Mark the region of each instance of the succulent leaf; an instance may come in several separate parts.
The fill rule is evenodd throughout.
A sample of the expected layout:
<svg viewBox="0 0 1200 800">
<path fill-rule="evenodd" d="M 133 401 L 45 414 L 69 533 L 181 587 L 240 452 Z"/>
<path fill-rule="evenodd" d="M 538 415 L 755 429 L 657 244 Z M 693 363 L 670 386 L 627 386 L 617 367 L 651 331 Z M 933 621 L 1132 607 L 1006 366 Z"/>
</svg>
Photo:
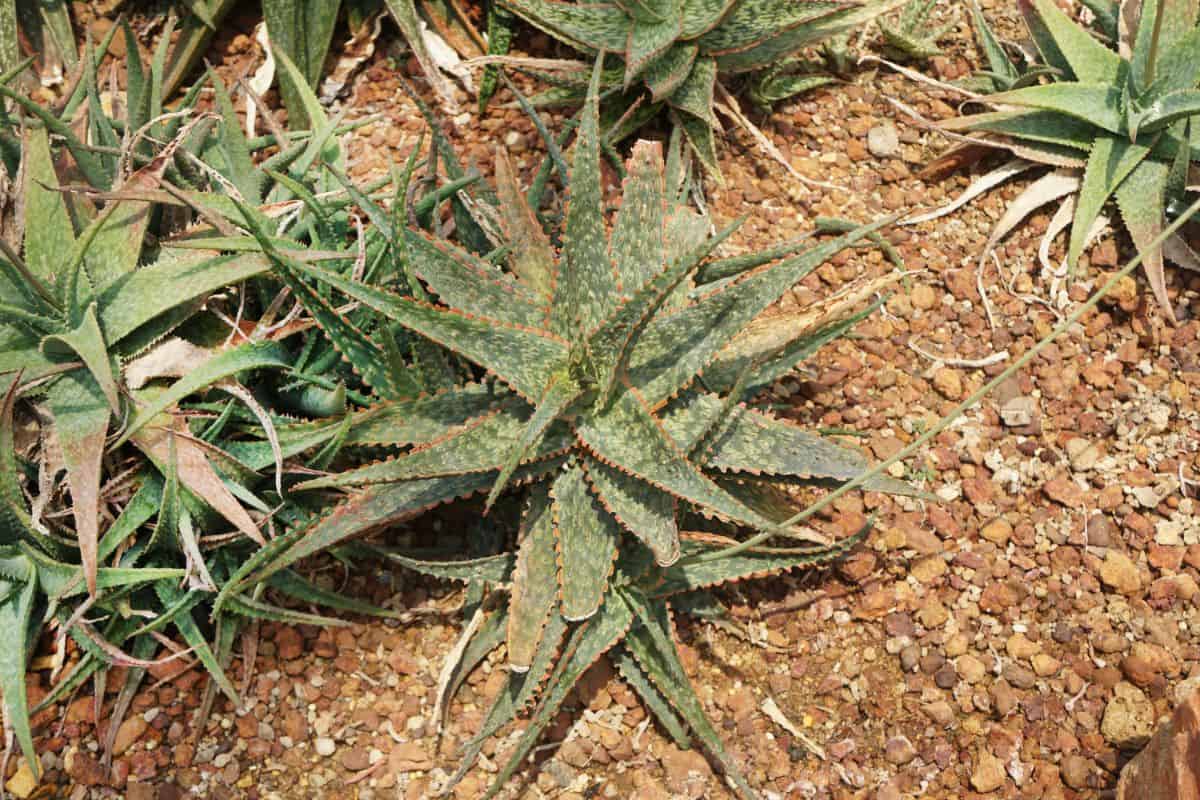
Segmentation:
<svg viewBox="0 0 1200 800">
<path fill-rule="evenodd" d="M 531 493 L 526 511 L 523 517 L 508 609 L 508 620 L 506 637 L 509 665 L 512 671 L 518 673 L 528 672 L 536 656 L 545 626 L 556 605 L 558 585 L 554 522 L 549 492 L 545 486 L 540 486 Z"/>
<path fill-rule="evenodd" d="M 584 620 L 594 615 L 604 601 L 609 576 L 616 558 L 620 530 L 615 520 L 602 508 L 589 491 L 582 466 L 573 461 L 555 480 L 551 489 L 554 530 L 558 559 L 558 580 L 561 596 L 561 614 L 569 623 Z"/>
<path fill-rule="evenodd" d="M 678 559 L 680 552 L 679 536 L 675 516 L 675 502 L 671 495 L 653 488 L 644 482 L 594 459 L 587 459 L 585 463 L 588 480 L 603 506 L 626 530 L 639 539 L 651 550 L 660 565 L 670 565 Z"/>
<path fill-rule="evenodd" d="M 525 328 L 436 307 L 378 289 L 312 265 L 305 265 L 304 269 L 309 274 L 369 306 L 389 318 L 485 367 L 526 398 L 537 397 L 553 373 L 566 364 L 566 345 L 552 334 L 537 329 Z"/>
<path fill-rule="evenodd" d="M 550 317 L 551 330 L 569 340 L 573 331 L 594 329 L 611 311 L 617 295 L 617 279 L 607 259 L 607 233 L 603 212 L 599 151 L 599 86 L 601 62 L 597 59 L 588 98 L 585 102 L 573 159 L 563 247 Z"/>
</svg>

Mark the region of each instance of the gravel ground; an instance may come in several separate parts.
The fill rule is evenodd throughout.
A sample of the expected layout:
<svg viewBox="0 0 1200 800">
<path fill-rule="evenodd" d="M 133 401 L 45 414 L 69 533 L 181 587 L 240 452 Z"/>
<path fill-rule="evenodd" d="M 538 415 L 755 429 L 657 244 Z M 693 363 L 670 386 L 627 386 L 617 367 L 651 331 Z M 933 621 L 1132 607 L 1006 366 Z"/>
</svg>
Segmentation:
<svg viewBox="0 0 1200 800">
<path fill-rule="evenodd" d="M 833 570 L 739 585 L 726 594 L 738 626 L 681 625 L 684 661 L 724 739 L 764 796 L 793 798 L 1096 798 L 1111 794 L 1119 770 L 1183 693 L 1200 684 L 1200 525 L 1194 480 L 1200 480 L 1200 299 L 1200 277 L 1170 269 L 1168 278 L 1184 324 L 1172 330 L 1143 301 L 1149 290 L 1131 282 L 897 472 L 939 497 L 939 503 L 849 496 L 816 524 L 831 532 L 855 530 L 870 512 L 881 513 L 868 545 Z M 49 777 L 71 798 L 417 798 L 429 796 L 453 769 L 455 750 L 477 727 L 504 677 L 499 663 L 484 665 L 465 685 L 439 738 L 430 715 L 437 672 L 458 631 L 456 591 L 393 574 L 345 576 L 319 563 L 322 579 L 394 608 L 425 611 L 410 623 L 352 620 L 350 627 L 328 630 L 263 625 L 246 708 L 235 710 L 220 698 L 203 732 L 191 727 L 204 682 L 198 671 L 153 676 L 119 730 L 111 770 L 100 766 L 94 699 L 86 695 L 37 719 Z M 878 459 L 894 453 L 984 382 L 1029 348 L 1131 252 L 1123 237 L 1105 236 L 1073 284 L 1056 287 L 1042 277 L 1036 253 L 1048 213 L 1017 229 L 978 276 L 979 255 L 991 226 L 1021 186 L 991 192 L 951 217 L 890 233 L 910 272 L 882 311 L 774 389 L 780 412 L 808 425 L 845 429 Z M 752 214 L 728 248 L 763 247 L 809 229 L 817 215 L 857 219 L 935 207 L 968 186 L 970 175 L 925 182 L 915 174 L 947 144 L 900 117 L 886 101 L 897 98 L 933 120 L 953 115 L 953 97 L 882 70 L 782 106 L 758 123 L 797 172 L 837 190 L 806 184 L 762 156 L 748 136 L 730 130 L 723 153 L 724 187 L 710 187 L 711 212 L 718 221 Z M 510 786 L 509 796 L 527 798 L 721 798 L 728 792 L 702 755 L 676 749 L 656 728 L 633 693 L 602 663 L 589 674 L 549 732 L 539 765 Z M 362 177 L 406 156 L 422 126 L 381 54 L 354 84 L 349 116 L 380 115 L 348 144 L 355 174 Z M 498 137 L 528 174 L 539 158 L 533 126 L 501 102 L 482 121 L 465 109 L 447 131 L 487 173 Z M 805 305 L 893 268 L 876 250 L 844 254 L 798 285 L 786 303 Z M 948 80 L 970 73 L 975 57 L 965 19 L 927 71 Z M 512 733 L 486 746 L 481 765 L 456 788 L 454 798 L 478 797 Z M 256 56 L 248 36 L 218 41 L 226 69 L 236 72 Z M 1003 32 L 1017 32 L 1013 2 L 982 3 Z M 33 700 L 46 691 L 47 671 L 30 675 Z M 980 299 L 984 286 L 994 325 Z"/>
</svg>

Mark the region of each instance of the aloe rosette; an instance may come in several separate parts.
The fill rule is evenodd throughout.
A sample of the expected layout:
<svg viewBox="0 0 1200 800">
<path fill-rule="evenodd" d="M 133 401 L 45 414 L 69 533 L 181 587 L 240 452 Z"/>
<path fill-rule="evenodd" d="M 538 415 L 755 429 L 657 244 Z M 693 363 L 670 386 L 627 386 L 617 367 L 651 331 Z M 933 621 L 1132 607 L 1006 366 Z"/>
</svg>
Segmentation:
<svg viewBox="0 0 1200 800">
<path fill-rule="evenodd" d="M 610 651 L 663 719 L 674 720 L 682 742 L 687 726 L 735 773 L 678 665 L 669 623 L 667 597 L 732 579 L 832 559 L 847 546 L 784 524 L 793 510 L 789 489 L 852 479 L 867 466 L 862 456 L 742 403 L 861 317 L 856 314 L 799 326 L 793 317 L 762 315 L 785 291 L 831 256 L 881 227 L 875 224 L 784 258 L 769 252 L 724 261 L 712 256 L 736 225 L 710 238 L 707 219 L 681 204 L 682 144 L 677 136 L 665 165 L 660 145 L 642 141 L 633 148 L 619 213 L 609 231 L 602 209 L 597 64 L 573 157 L 561 251 L 554 248 L 518 189 L 504 157 L 497 164 L 500 221 L 511 247 L 507 271 L 419 230 L 401 231 L 410 267 L 436 302 L 402 297 L 263 245 L 280 274 L 326 286 L 480 368 L 487 379 L 410 400 L 382 404 L 355 415 L 348 443 L 404 448 L 399 456 L 307 481 L 294 490 L 346 490 L 348 499 L 242 574 L 244 581 L 260 580 L 297 560 L 459 498 L 486 493 L 485 510 L 507 489 L 527 486 L 515 553 L 439 565 L 403 559 L 410 567 L 507 589 L 508 598 L 464 650 L 464 663 L 475 662 L 503 640 L 512 681 L 489 720 L 489 733 L 537 697 L 535 720 L 496 785 L 512 772 L 583 669 Z M 692 523 L 733 534 L 742 526 L 808 541 L 795 550 L 758 550 L 730 559 L 712 559 L 731 539 L 685 532 Z M 906 491 L 898 481 L 875 481 L 869 489 Z M 692 280 L 700 271 L 709 282 L 697 288 Z"/>
</svg>

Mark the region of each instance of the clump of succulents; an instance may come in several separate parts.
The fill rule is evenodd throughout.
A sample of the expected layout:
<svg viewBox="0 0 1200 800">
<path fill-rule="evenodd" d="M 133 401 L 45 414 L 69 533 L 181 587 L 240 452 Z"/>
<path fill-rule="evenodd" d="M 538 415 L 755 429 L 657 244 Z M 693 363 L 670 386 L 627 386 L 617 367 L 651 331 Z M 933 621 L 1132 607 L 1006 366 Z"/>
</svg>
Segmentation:
<svg viewBox="0 0 1200 800">
<path fill-rule="evenodd" d="M 356 240 L 350 202 L 370 202 L 367 193 L 330 175 L 340 167 L 336 133 L 310 91 L 300 93 L 321 133 L 294 133 L 290 141 L 248 139 L 239 128 L 227 91 L 215 76 L 208 77 L 222 118 L 186 106 L 166 114 L 160 93 L 165 62 L 161 55 L 149 65 L 130 59 L 126 93 L 102 104 L 93 68 L 60 113 L 41 108 L 4 85 L 0 89 L 33 119 L 5 114 L 1 136 L 16 163 L 3 165 L 19 203 L 4 204 L 15 245 L 0 244 L 0 609 L 6 646 L 0 650 L 0 684 L 5 716 L 35 778 L 38 770 L 26 693 L 26 669 L 45 626 L 55 631 L 64 670 L 38 709 L 60 701 L 91 678 L 101 687 L 110 665 L 129 667 L 108 729 L 113 736 L 155 654 L 167 646 L 166 659 L 196 659 L 211 676 L 204 710 L 219 691 L 238 704 L 238 693 L 227 672 L 238 637 L 260 620 L 316 624 L 342 623 L 287 607 L 287 597 L 366 614 L 389 613 L 320 588 L 290 569 L 223 597 L 219 611 L 211 603 L 239 569 L 310 518 L 311 510 L 283 489 L 292 468 L 324 469 L 345 441 L 348 406 L 371 397 L 401 398 L 441 386 L 410 368 L 408 340 L 350 308 L 333 314 L 322 297 L 274 281 L 268 260 L 224 219 L 242 214 L 272 230 L 276 245 L 336 260 L 368 282 L 389 274 L 396 262 L 390 242 L 374 229 Z M 361 378 L 342 364 L 339 348 L 371 361 Z M 85 145 L 67 120 L 78 120 L 98 147 Z M 320 430 L 297 436 L 298 413 Z M 415 214 L 436 204 L 442 194 L 416 200 Z M 85 182 L 60 179 L 74 170 Z"/>
<path fill-rule="evenodd" d="M 561 250 L 554 246 L 523 197 L 503 156 L 497 161 L 498 196 L 508 270 L 418 230 L 393 230 L 429 300 L 400 296 L 291 255 L 257 233 L 263 251 L 286 282 L 315 281 L 477 366 L 483 378 L 422 398 L 386 403 L 356 414 L 348 429 L 354 443 L 403 449 L 398 456 L 306 481 L 293 489 L 350 492 L 334 510 L 241 571 L 225 588 L 231 594 L 307 556 L 461 498 L 483 494 L 485 512 L 518 490 L 522 509 L 513 551 L 466 561 L 435 563 L 394 555 L 401 563 L 436 576 L 466 580 L 479 597 L 485 585 L 508 600 L 488 603 L 487 622 L 468 628 L 460 675 L 503 642 L 510 670 L 510 682 L 467 749 L 466 770 L 485 739 L 532 705 L 530 723 L 488 796 L 514 772 L 585 669 L 608 653 L 681 745 L 699 738 L 749 797 L 752 793 L 706 718 L 678 659 L 670 613 L 701 603 L 695 592 L 720 583 L 834 559 L 857 540 L 832 543 L 810 529 L 789 526 L 795 487 L 828 485 L 855 477 L 867 467 L 863 456 L 744 404 L 818 347 L 847 330 L 861 315 L 762 316 L 784 292 L 838 251 L 873 233 L 877 224 L 788 256 L 784 250 L 721 260 L 712 252 L 737 226 L 710 237 L 707 219 L 682 204 L 683 146 L 677 136 L 665 165 L 660 144 L 639 141 L 628 162 L 622 204 L 610 231 L 605 219 L 600 179 L 599 62 L 591 82 L 572 162 Z M 798 541 L 799 546 L 723 554 L 745 527 Z M 877 479 L 867 485 L 872 490 L 907 491 L 901 482 Z"/>
<path fill-rule="evenodd" d="M 1000 92 L 981 99 L 991 110 L 962 116 L 940 124 L 944 130 L 969 136 L 969 143 L 947 157 L 948 162 L 981 145 L 1011 151 L 1025 165 L 1045 166 L 1051 171 L 1029 186 L 998 223 L 992 237 L 993 243 L 1036 209 L 1054 201 L 1060 204 L 1047 233 L 1050 240 L 1070 226 L 1067 265 L 1072 270 L 1101 228 L 1102 212 L 1111 199 L 1136 247 L 1144 253 L 1144 272 L 1163 314 L 1173 322 L 1176 316 L 1166 292 L 1164 257 L 1185 268 L 1200 269 L 1200 260 L 1180 235 L 1170 238 L 1162 248 L 1150 248 L 1186 189 L 1189 168 L 1197 159 L 1195 120 L 1200 111 L 1200 30 L 1195 3 L 1184 0 L 1152 0 L 1122 7 L 1122 23 L 1112 50 L 1060 10 L 1052 0 L 1021 0 L 1020 9 L 1045 66 L 1030 74 L 1043 82 L 1032 85 L 997 46 L 986 47 Z M 1011 175 L 1024 170 L 1004 167 Z"/>
</svg>

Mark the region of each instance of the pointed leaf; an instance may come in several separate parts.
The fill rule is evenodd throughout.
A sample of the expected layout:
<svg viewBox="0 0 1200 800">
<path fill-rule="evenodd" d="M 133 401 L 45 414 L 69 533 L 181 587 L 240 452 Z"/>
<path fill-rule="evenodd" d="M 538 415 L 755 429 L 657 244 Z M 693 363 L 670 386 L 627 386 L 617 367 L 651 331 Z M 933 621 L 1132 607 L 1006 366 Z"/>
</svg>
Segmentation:
<svg viewBox="0 0 1200 800">
<path fill-rule="evenodd" d="M 47 336 L 42 342 L 42 350 L 47 353 L 54 350 L 65 350 L 78 356 L 91 373 L 93 379 L 102 392 L 114 414 L 119 413 L 120 409 L 111 361 L 96 314 L 96 304 L 89 305 L 78 326 L 69 332 Z"/>
<path fill-rule="evenodd" d="M 549 495 L 544 485 L 538 485 L 531 494 L 521 522 L 521 530 L 509 601 L 506 640 L 510 670 L 517 673 L 527 672 L 535 659 L 546 623 L 556 604 L 558 585 L 554 527 L 554 522 Z"/>
<path fill-rule="evenodd" d="M 297 486 L 298 491 L 325 487 L 363 485 L 500 470 L 505 464 L 506 453 L 520 446 L 523 434 L 528 430 L 531 409 L 515 399 L 487 415 L 475 419 L 446 437 L 393 460 L 372 463 L 357 469 L 311 480 Z M 530 453 L 530 459 L 543 459 L 568 448 L 571 443 L 569 431 L 559 425 L 551 434 L 542 439 Z"/>
<path fill-rule="evenodd" d="M 605 508 L 622 526 L 645 544 L 654 554 L 656 561 L 661 565 L 670 565 L 678 559 L 680 552 L 679 536 L 675 516 L 675 501 L 669 494 L 655 489 L 633 477 L 593 459 L 587 459 L 586 464 L 587 476 L 594 491 Z"/>
<path fill-rule="evenodd" d="M 678 8 L 673 8 L 659 20 L 636 20 L 630 29 L 624 55 L 626 62 L 624 85 L 628 89 L 633 82 L 652 61 L 667 51 L 680 36 L 682 29 L 682 19 Z"/>
<path fill-rule="evenodd" d="M 1089 233 L 1104 204 L 1129 174 L 1149 153 L 1148 147 L 1130 142 L 1122 136 L 1099 136 L 1095 140 L 1077 197 L 1076 210 L 1072 225 L 1067 263 L 1073 269 L 1078 262 Z"/>
<path fill-rule="evenodd" d="M 621 392 L 607 410 L 579 423 L 577 432 L 581 440 L 599 460 L 640 479 L 661 490 L 698 505 L 704 512 L 764 530 L 773 529 L 775 525 L 741 504 L 718 487 L 693 464 L 634 393 L 628 389 Z"/>
<path fill-rule="evenodd" d="M 70 488 L 75 529 L 88 590 L 94 596 L 96 589 L 97 552 L 99 531 L 99 498 L 101 463 L 110 415 L 103 393 L 90 374 L 79 370 L 74 370 L 60 377 L 49 389 L 46 399 L 52 417 L 67 473 L 67 481 Z"/>
<path fill-rule="evenodd" d="M 867 468 L 866 459 L 860 453 L 843 448 L 825 437 L 809 433 L 795 426 L 741 405 L 721 424 L 708 443 L 705 465 L 724 471 L 795 476 L 805 478 L 831 478 L 842 482 L 851 479 Z M 684 450 L 689 450 L 710 430 L 722 413 L 723 399 L 715 395 L 697 392 L 684 395 L 666 410 L 661 422 L 668 435 Z"/>
<path fill-rule="evenodd" d="M 28 634 L 36 597 L 37 585 L 31 570 L 27 572 L 23 581 L 15 583 L 7 578 L 0 578 L 0 588 L 6 596 L 0 602 L 0 694 L 3 698 L 5 724 L 13 730 L 35 779 L 41 775 L 39 754 L 35 748 L 31 730 L 26 689 L 27 658 L 29 651 Z"/>
<path fill-rule="evenodd" d="M 397 612 L 393 611 L 325 589 L 307 580 L 292 570 L 284 570 L 271 576 L 268 583 L 273 589 L 294 599 L 307 603 L 313 603 L 345 612 L 367 616 L 387 618 L 396 616 Z"/>
<path fill-rule="evenodd" d="M 819 245 L 795 256 L 742 275 L 737 280 L 673 314 L 654 318 L 633 348 L 628 373 L 650 407 L 656 407 L 690 382 L 735 335 L 799 280 L 842 249 L 868 236 L 885 225 L 887 220 L 861 227 L 851 234 Z"/>
<path fill-rule="evenodd" d="M 147 455 L 164 474 L 171 462 L 170 450 L 173 446 L 177 452 L 177 467 L 180 483 L 249 538 L 259 544 L 265 544 L 265 540 L 246 510 L 220 478 L 209 459 L 207 448 L 189 436 L 184 419 L 167 419 L 160 424 L 149 425 L 132 437 L 133 443 Z"/>
<path fill-rule="evenodd" d="M 596 501 L 588 489 L 582 466 L 573 463 L 557 477 L 552 487 L 554 526 L 558 555 L 562 616 L 569 622 L 590 618 L 601 606 L 616 557 L 620 531 L 616 522 Z"/>
<path fill-rule="evenodd" d="M 652 102 L 661 102 L 667 98 L 688 78 L 700 48 L 694 44 L 678 42 L 647 66 L 642 75 L 643 81 L 650 90 Z"/>
<path fill-rule="evenodd" d="M 567 339 L 576 330 L 591 331 L 606 317 L 616 302 L 617 280 L 608 257 L 600 171 L 599 124 L 599 85 L 601 62 L 597 60 L 582 117 L 573 157 L 563 245 L 551 313 L 551 329 Z"/>
<path fill-rule="evenodd" d="M 255 253 L 215 257 L 179 251 L 170 251 L 155 262 L 123 276 L 102 290 L 98 298 L 100 323 L 110 345 L 117 343 L 141 326 L 159 315 L 228 285 L 235 284 L 268 271 L 270 262 Z"/>
<path fill-rule="evenodd" d="M 662 570 L 656 583 L 645 588 L 655 596 L 666 596 L 766 575 L 829 563 L 843 556 L 865 539 L 870 530 L 868 525 L 852 536 L 825 547 L 786 549 L 751 549 L 738 554 L 709 561 L 699 561 L 699 557 L 722 550 L 736 542 L 719 537 L 685 536 L 683 543 L 683 557 L 675 564 Z"/>
<path fill-rule="evenodd" d="M 397 563 L 407 568 L 436 578 L 471 583 L 483 583 L 504 584 L 513 580 L 514 558 L 510 553 L 458 561 L 432 561 L 417 559 L 389 550 L 367 546 L 370 553 L 379 558 Z"/>
<path fill-rule="evenodd" d="M 396 321 L 490 370 L 526 398 L 537 397 L 553 373 L 565 364 L 566 346 L 559 340 L 540 331 L 522 328 L 435 307 L 377 289 L 311 265 L 302 265 L 306 272 Z"/>
<path fill-rule="evenodd" d="M 555 452 L 566 447 L 569 435 L 560 421 L 560 417 L 583 393 L 578 383 L 563 374 L 556 374 L 551 379 L 519 439 L 509 449 L 496 480 L 485 503 L 485 509 L 489 509 L 504 489 L 517 466 L 531 458 L 536 458 Z M 556 426 L 561 432 L 561 438 L 551 435 Z"/>
<path fill-rule="evenodd" d="M 471 473 L 457 476 L 412 480 L 394 484 L 372 486 L 337 506 L 332 512 L 305 528 L 303 535 L 280 552 L 274 553 L 268 561 L 255 567 L 254 578 L 261 580 L 307 556 L 321 552 L 350 538 L 413 518 L 439 505 L 486 490 L 495 478 L 488 473 Z M 562 461 L 551 460 L 518 468 L 515 479 L 524 479 L 544 474 L 557 468 Z M 244 577 L 239 582 L 244 585 L 251 579 Z"/>
<path fill-rule="evenodd" d="M 233 704 L 235 708 L 242 704 L 235 688 L 222 667 L 221 663 L 189 611 L 178 615 L 174 620 L 174 625 L 205 668 L 215 683 Z M 185 593 L 176 587 L 172 581 L 160 581 L 155 584 L 155 591 L 161 602 L 168 606 L 184 597 Z"/>
<path fill-rule="evenodd" d="M 1166 289 L 1162 248 L 1150 249 L 1149 245 L 1163 230 L 1166 199 L 1165 192 L 1170 170 L 1170 165 L 1152 160 L 1143 160 L 1116 190 L 1116 199 L 1122 218 L 1135 246 L 1144 253 L 1142 265 L 1155 297 L 1166 317 L 1174 323 L 1175 317 Z"/>
<path fill-rule="evenodd" d="M 545 309 L 536 296 L 522 285 L 475 256 L 447 242 L 436 240 L 421 231 L 407 230 L 404 235 L 412 268 L 445 305 L 469 314 L 495 319 L 510 324 L 539 329 L 545 324 Z"/>
<path fill-rule="evenodd" d="M 1079 81 L 1116 86 L 1127 69 L 1121 58 L 1098 41 L 1085 29 L 1071 20 L 1052 0 L 1019 0 L 1019 4 L 1031 32 L 1047 63 L 1052 66 L 1066 66 Z"/>
<path fill-rule="evenodd" d="M 503 5 L 532 24 L 556 38 L 567 42 L 578 49 L 595 51 L 602 49 L 609 52 L 624 52 L 631 20 L 618 5 L 606 3 L 580 4 L 555 0 L 504 0 Z"/>
<path fill-rule="evenodd" d="M 997 94 L 988 99 L 992 102 L 1044 109 L 1085 121 L 1116 134 L 1124 133 L 1124 120 L 1121 110 L 1121 96 L 1118 90 L 1104 84 L 1053 83 L 1028 87 Z"/>
<path fill-rule="evenodd" d="M 624 646 L 613 654 L 612 659 L 623 680 L 632 686 L 642 700 L 650 710 L 653 716 L 665 729 L 679 748 L 688 749 L 691 745 L 691 737 L 687 727 L 679 718 L 671 704 L 664 698 L 642 668 Z"/>
<path fill-rule="evenodd" d="M 666 213 L 665 187 L 663 181 L 664 166 L 661 143 L 639 139 L 634 146 L 626 165 L 628 175 L 625 180 L 620 210 L 617 215 L 610 242 L 610 256 L 617 269 L 622 292 L 628 294 L 635 293 L 667 267 L 664 233 L 664 221 Z"/>
<path fill-rule="evenodd" d="M 848 2 L 815 0 L 804 2 L 780 2 L 776 0 L 738 0 L 713 29 L 699 38 L 698 42 L 704 53 L 713 54 L 740 51 L 761 43 L 764 39 L 824 17 L 830 16 L 852 6 Z"/>
<path fill-rule="evenodd" d="M 394 445 L 429 444 L 447 435 L 454 429 L 494 409 L 502 400 L 486 384 L 469 384 L 432 395 L 383 404 L 352 414 L 352 427 L 346 438 L 346 445 Z M 288 428 L 280 428 L 280 438 L 284 438 Z"/>
<path fill-rule="evenodd" d="M 712 58 L 702 57 L 697 59 L 688 77 L 667 100 L 674 107 L 703 121 L 712 129 L 718 130 L 720 125 L 715 115 L 713 105 L 717 74 L 717 64 Z"/>
<path fill-rule="evenodd" d="M 498 148 L 495 163 L 495 177 L 500 204 L 499 208 L 506 241 L 511 242 L 513 247 L 510 263 L 512 271 L 523 284 L 531 289 L 546 303 L 551 298 L 556 271 L 555 255 L 549 240 L 519 187 L 507 151 Z M 544 327 L 546 312 L 544 308 L 538 327 Z"/>
<path fill-rule="evenodd" d="M 622 596 L 635 611 L 637 622 L 632 627 L 626 639 L 626 646 L 654 684 L 716 759 L 720 762 L 728 778 L 732 780 L 743 796 L 751 798 L 757 797 L 747 783 L 738 766 L 725 750 L 719 736 L 705 713 L 682 666 L 675 643 L 670 614 L 665 602 L 647 602 L 635 592 L 623 591 Z"/>
<path fill-rule="evenodd" d="M 128 440 L 152 419 L 173 406 L 184 398 L 244 371 L 273 367 L 286 370 L 290 365 L 291 359 L 285 348 L 277 342 L 261 341 L 257 342 L 247 342 L 232 349 L 216 353 L 194 368 L 164 391 L 156 395 L 150 403 L 140 406 L 135 417 L 126 427 L 113 449 Z"/>
<path fill-rule="evenodd" d="M 567 644 L 565 653 L 556 666 L 549 679 L 546 691 L 536 711 L 483 799 L 492 798 L 518 768 L 540 737 L 543 731 L 557 713 L 563 702 L 587 669 L 623 638 L 633 619 L 631 609 L 623 602 L 618 600 L 607 604 L 595 618 L 574 629 Z"/>
<path fill-rule="evenodd" d="M 64 256 L 72 251 L 75 243 L 72 223 L 67 211 L 64 196 L 58 189 L 59 185 L 46 131 L 41 128 L 26 127 L 22 150 L 22 174 L 24 181 L 22 191 L 24 207 L 24 260 L 33 274 L 47 283 L 53 283 Z"/>
</svg>

